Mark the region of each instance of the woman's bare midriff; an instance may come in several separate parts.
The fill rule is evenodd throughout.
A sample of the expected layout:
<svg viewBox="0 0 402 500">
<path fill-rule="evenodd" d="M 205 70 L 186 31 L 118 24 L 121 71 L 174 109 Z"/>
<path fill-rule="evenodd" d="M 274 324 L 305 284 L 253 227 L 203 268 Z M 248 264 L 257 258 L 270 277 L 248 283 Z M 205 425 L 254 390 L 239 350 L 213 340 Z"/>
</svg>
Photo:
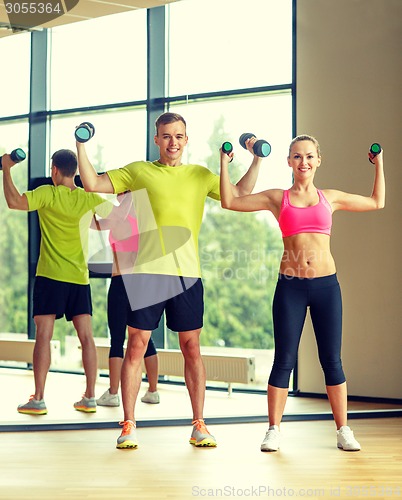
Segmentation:
<svg viewBox="0 0 402 500">
<path fill-rule="evenodd" d="M 313 278 L 326 276 L 334 274 L 336 271 L 335 263 L 330 250 L 330 238 L 328 235 L 316 233 L 302 233 L 284 238 L 283 237 L 284 249 L 280 266 L 280 273 L 290 276 L 296 276 L 302 278 Z"/>
<path fill-rule="evenodd" d="M 112 271 L 112 276 L 117 276 L 127 274 L 132 274 L 137 255 L 137 252 L 115 252 L 114 255 Z"/>
</svg>

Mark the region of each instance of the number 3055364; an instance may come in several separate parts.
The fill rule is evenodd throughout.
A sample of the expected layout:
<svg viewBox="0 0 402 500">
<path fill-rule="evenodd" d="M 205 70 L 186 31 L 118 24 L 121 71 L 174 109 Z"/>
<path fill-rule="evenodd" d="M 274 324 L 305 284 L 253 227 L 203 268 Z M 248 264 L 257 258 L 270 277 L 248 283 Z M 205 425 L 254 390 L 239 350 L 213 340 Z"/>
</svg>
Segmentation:
<svg viewBox="0 0 402 500">
<path fill-rule="evenodd" d="M 64 11 L 60 3 L 52 4 L 53 3 L 33 2 L 24 2 L 20 3 L 15 2 L 11 3 L 6 3 L 5 5 L 7 14 L 53 14 L 51 13 L 63 14 Z"/>
</svg>

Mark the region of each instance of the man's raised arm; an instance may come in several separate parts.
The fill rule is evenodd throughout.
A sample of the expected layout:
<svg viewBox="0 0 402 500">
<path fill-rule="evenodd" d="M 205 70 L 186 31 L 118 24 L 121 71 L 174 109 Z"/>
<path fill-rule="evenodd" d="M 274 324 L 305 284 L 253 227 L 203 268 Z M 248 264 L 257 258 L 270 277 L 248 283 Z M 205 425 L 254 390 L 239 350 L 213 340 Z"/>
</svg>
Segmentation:
<svg viewBox="0 0 402 500">
<path fill-rule="evenodd" d="M 7 204 L 9 208 L 19 210 L 23 210 L 27 211 L 29 208 L 27 197 L 23 194 L 20 194 L 13 181 L 11 174 L 11 169 L 16 163 L 14 162 L 9 154 L 4 154 L 2 157 L 3 185 L 4 193 Z"/>
<path fill-rule="evenodd" d="M 114 193 L 114 189 L 109 177 L 106 173 L 98 175 L 90 162 L 87 155 L 84 143 L 77 142 L 76 142 L 78 162 L 78 166 L 80 177 L 85 190 L 89 192 L 108 193 Z"/>
</svg>

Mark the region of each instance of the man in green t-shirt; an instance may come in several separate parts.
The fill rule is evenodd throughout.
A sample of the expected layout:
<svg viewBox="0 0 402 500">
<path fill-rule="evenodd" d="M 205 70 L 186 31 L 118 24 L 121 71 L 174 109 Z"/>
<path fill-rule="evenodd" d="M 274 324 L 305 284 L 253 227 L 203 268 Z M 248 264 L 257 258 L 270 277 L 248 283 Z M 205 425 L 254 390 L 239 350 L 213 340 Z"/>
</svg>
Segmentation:
<svg viewBox="0 0 402 500">
<path fill-rule="evenodd" d="M 198 251 L 198 235 L 200 230 L 206 197 L 220 200 L 219 177 L 203 166 L 182 164 L 182 156 L 188 141 L 185 118 L 175 113 L 164 113 L 156 121 L 156 133 L 154 140 L 159 149 L 159 159 L 153 162 L 147 161 L 134 162 L 124 167 L 98 175 L 88 159 L 84 143 L 77 142 L 79 170 L 84 187 L 87 191 L 103 193 L 118 193 L 131 190 L 139 229 L 138 252 L 132 274 L 125 275 L 125 284 L 132 310 L 128 320 L 128 343 L 122 368 L 121 383 L 124 417 L 122 433 L 117 440 L 117 449 L 138 448 L 134 410 L 141 382 L 141 363 L 152 331 L 158 326 L 161 316 L 165 311 L 167 327 L 178 332 L 180 347 L 184 357 L 184 375 L 191 402 L 193 414 L 193 428 L 189 443 L 202 447 L 216 447 L 216 441 L 206 428 L 203 416 L 206 380 L 205 369 L 200 352 L 200 335 L 203 324 L 204 303 Z M 251 166 L 242 179 L 232 188 L 236 194 L 249 194 L 254 187 L 258 174 L 261 159 L 253 153 L 252 147 L 255 142 L 254 138 L 247 141 L 247 148 L 253 155 Z"/>
<path fill-rule="evenodd" d="M 35 385 L 35 392 L 28 402 L 18 406 L 18 413 L 41 415 L 48 413 L 44 398 L 45 384 L 51 361 L 50 341 L 53 335 L 55 320 L 65 316 L 68 321 L 72 321 L 82 347 L 82 358 L 86 379 L 86 388 L 82 399 L 74 404 L 75 409 L 89 413 L 96 412 L 95 387 L 97 372 L 97 358 L 91 324 L 92 306 L 86 255 L 89 225 L 95 212 L 106 217 L 111 208 L 110 204 L 98 194 L 88 193 L 75 185 L 74 178 L 77 172 L 77 158 L 75 152 L 68 150 L 59 150 L 52 155 L 51 177 L 54 185 L 43 185 L 33 190 L 20 194 L 13 181 L 10 170 L 15 165 L 9 154 L 2 157 L 4 194 L 9 208 L 26 211 L 37 211 L 39 219 L 41 235 L 40 252 L 37 265 L 33 296 L 33 315 L 36 328 L 36 337 L 33 355 L 33 366 Z"/>
</svg>

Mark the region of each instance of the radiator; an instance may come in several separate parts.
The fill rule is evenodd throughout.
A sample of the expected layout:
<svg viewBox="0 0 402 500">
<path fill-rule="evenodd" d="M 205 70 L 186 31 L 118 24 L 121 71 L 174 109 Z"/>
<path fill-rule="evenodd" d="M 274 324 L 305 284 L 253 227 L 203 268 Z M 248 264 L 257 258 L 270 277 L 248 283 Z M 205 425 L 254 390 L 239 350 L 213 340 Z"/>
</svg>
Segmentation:
<svg viewBox="0 0 402 500">
<path fill-rule="evenodd" d="M 11 361 L 32 363 L 33 357 L 33 351 L 35 340 L 29 339 L 14 340 L 10 340 L 0 339 L 0 360 L 5 361 L 9 360 Z"/>
<path fill-rule="evenodd" d="M 206 371 L 206 375 L 207 381 L 216 381 L 228 383 L 229 394 L 231 391 L 231 383 L 238 383 L 247 384 L 255 382 L 255 356 L 218 355 L 207 353 L 202 355 Z M 184 377 L 184 361 L 183 356 L 180 350 L 158 349 L 159 371 L 159 375 Z M 101 345 L 97 345 L 98 359 L 98 369 L 108 369 L 108 364 L 109 346 Z M 145 367 L 143 363 L 143 371 L 145 374 Z"/>
<path fill-rule="evenodd" d="M 32 363 L 33 361 L 33 351 L 35 343 L 35 339 L 20 338 L 22 339 L 0 339 L 0 361 L 10 361 Z M 60 342 L 57 340 L 51 340 L 51 350 L 52 362 L 57 361 L 57 356 L 60 356 Z"/>
</svg>

